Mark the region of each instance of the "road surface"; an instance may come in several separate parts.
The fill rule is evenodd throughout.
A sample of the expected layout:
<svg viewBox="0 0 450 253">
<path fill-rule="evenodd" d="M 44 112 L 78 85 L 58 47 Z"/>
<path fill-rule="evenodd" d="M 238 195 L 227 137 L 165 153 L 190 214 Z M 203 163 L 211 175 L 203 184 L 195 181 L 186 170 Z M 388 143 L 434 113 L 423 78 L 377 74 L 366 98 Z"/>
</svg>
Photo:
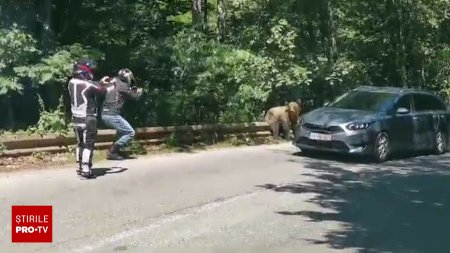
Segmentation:
<svg viewBox="0 0 450 253">
<path fill-rule="evenodd" d="M 362 163 L 357 160 L 331 156 L 303 157 L 289 144 L 234 148 L 148 157 L 122 162 L 104 162 L 95 164 L 98 179 L 85 181 L 77 178 L 72 168 L 25 171 L 0 175 L 0 252 L 16 253 L 29 252 L 78 252 L 83 253 L 100 252 L 313 252 L 443 252 L 449 249 L 450 215 L 450 197 L 449 156 L 425 156 L 399 159 L 380 165 Z M 11 205 L 53 205 L 53 244 L 11 244 Z"/>
</svg>

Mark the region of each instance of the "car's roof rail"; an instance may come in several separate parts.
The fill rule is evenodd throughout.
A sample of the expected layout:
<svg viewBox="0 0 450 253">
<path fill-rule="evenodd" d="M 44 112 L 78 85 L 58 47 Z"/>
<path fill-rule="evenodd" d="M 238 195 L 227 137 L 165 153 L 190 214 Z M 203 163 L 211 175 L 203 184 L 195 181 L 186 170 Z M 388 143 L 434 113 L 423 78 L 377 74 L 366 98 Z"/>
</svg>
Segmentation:
<svg viewBox="0 0 450 253">
<path fill-rule="evenodd" d="M 360 90 L 373 91 L 377 92 L 376 91 L 382 92 L 382 91 L 386 92 L 395 93 L 401 93 L 403 89 L 403 88 L 388 86 L 375 86 L 363 85 L 358 87 L 354 90 Z"/>
<path fill-rule="evenodd" d="M 407 92 L 414 92 L 430 94 L 431 93 L 435 94 L 433 92 L 425 89 L 419 88 L 406 88 L 402 87 L 386 86 L 375 86 L 363 85 L 353 89 L 356 90 L 376 91 L 378 91 L 382 92 L 382 91 L 386 92 L 399 93 L 399 94 Z"/>
</svg>

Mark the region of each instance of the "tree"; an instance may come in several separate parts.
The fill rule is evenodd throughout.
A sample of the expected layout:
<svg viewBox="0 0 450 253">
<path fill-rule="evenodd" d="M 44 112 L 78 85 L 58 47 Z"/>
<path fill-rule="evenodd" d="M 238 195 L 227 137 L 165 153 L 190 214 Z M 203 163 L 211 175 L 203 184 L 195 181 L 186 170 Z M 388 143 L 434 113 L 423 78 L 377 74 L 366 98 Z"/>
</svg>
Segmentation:
<svg viewBox="0 0 450 253">
<path fill-rule="evenodd" d="M 23 86 L 19 80 L 14 70 L 15 67 L 27 65 L 32 58 L 38 51 L 36 48 L 36 41 L 28 34 L 19 29 L 16 25 L 8 29 L 0 29 L 0 96 L 7 108 L 6 128 L 14 128 L 15 126 L 14 114 L 12 96 L 15 93 L 21 93 Z"/>
<path fill-rule="evenodd" d="M 208 19 L 207 18 L 208 13 L 207 11 L 208 1 L 206 0 L 192 0 L 192 21 L 194 25 L 199 27 L 203 30 L 206 30 L 207 26 Z"/>
<path fill-rule="evenodd" d="M 218 37 L 219 41 L 223 41 L 226 39 L 227 25 L 226 27 L 227 14 L 227 10 L 226 1 L 224 0 L 217 0 L 218 20 L 217 18 Z"/>
</svg>

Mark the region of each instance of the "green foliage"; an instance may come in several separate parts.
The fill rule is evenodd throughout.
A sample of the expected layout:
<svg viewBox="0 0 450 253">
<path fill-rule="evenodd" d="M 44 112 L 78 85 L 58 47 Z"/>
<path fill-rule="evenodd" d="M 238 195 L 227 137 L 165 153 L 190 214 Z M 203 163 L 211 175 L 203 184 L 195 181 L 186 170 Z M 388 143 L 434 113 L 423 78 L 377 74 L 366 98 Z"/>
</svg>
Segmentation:
<svg viewBox="0 0 450 253">
<path fill-rule="evenodd" d="M 15 68 L 16 73 L 21 77 L 26 78 L 28 77 L 40 85 L 47 84 L 51 82 L 64 83 L 71 74 L 73 64 L 77 59 L 84 58 L 89 58 L 97 60 L 102 59 L 103 54 L 97 50 L 84 48 L 79 44 L 73 44 L 73 45 L 57 48 L 54 53 L 44 58 L 37 64 L 32 66 L 20 67 Z"/>
<path fill-rule="evenodd" d="M 170 134 L 168 138 L 166 139 L 165 144 L 167 148 L 173 148 L 178 147 L 179 143 L 180 143 L 178 137 L 177 139 L 177 135 L 175 133 L 171 133 L 173 134 Z"/>
<path fill-rule="evenodd" d="M 39 92 L 48 107 L 56 107 L 56 100 L 65 92 L 63 87 L 74 59 L 85 56 L 106 60 L 99 64 L 99 75 L 128 66 L 135 73 L 138 85 L 145 89 L 141 102 L 127 104 L 124 115 L 136 126 L 153 125 L 177 125 L 224 122 L 246 122 L 261 119 L 261 113 L 271 107 L 299 98 L 315 107 L 358 85 L 383 85 L 428 88 L 450 98 L 450 17 L 448 13 L 449 0 L 435 1 L 426 0 L 410 1 L 351 1 L 347 0 L 323 1 L 289 0 L 243 0 L 221 1 L 226 4 L 219 14 L 218 0 L 208 0 L 207 28 L 200 32 L 193 27 L 191 0 L 169 1 L 96 1 L 80 0 L 75 8 L 63 1 L 52 0 L 38 5 L 52 11 L 48 14 L 41 13 L 38 8 L 28 8 L 27 22 L 18 17 L 17 9 L 25 9 L 26 5 L 4 3 L 1 10 L 3 26 L 0 32 L 0 95 L 8 95 L 6 105 L 14 112 L 13 105 L 30 103 L 26 93 L 21 97 L 18 93 L 31 86 L 29 93 Z M 6 116 L 9 121 L 20 118 L 11 113 L 0 115 L 0 124 Z M 45 24 L 45 15 L 52 16 L 52 22 Z M 18 26 L 7 26 L 5 22 L 22 24 Z M 61 124 L 55 121 L 51 125 Z"/>
<path fill-rule="evenodd" d="M 144 146 L 138 142 L 134 140 L 128 145 L 128 147 L 127 148 L 131 154 L 138 155 L 143 155 L 147 153 L 147 152 Z"/>
<path fill-rule="evenodd" d="M 35 133 L 41 136 L 48 134 L 56 134 L 60 137 L 65 136 L 68 134 L 70 127 L 67 123 L 65 119 L 65 115 L 63 109 L 63 97 L 60 98 L 60 103 L 55 110 L 46 110 L 44 102 L 40 96 L 39 97 L 40 113 L 40 117 L 38 122 L 36 125 L 29 128 L 28 131 L 31 135 Z"/>
<path fill-rule="evenodd" d="M 190 11 L 185 12 L 185 13 L 174 16 L 169 16 L 167 19 L 168 21 L 175 22 L 180 24 L 187 25 L 191 23 L 192 23 L 192 15 Z"/>
<path fill-rule="evenodd" d="M 5 95 L 9 93 L 10 92 L 19 92 L 19 94 L 22 90 L 22 85 L 18 82 L 17 78 L 9 76 L 3 75 L 5 76 L 0 76 L 0 95 Z"/>
<path fill-rule="evenodd" d="M 279 19 L 270 29 L 270 37 L 266 42 L 268 46 L 272 46 L 275 50 L 279 51 L 281 57 L 285 57 L 291 59 L 295 58 L 295 50 L 296 48 L 295 41 L 298 35 L 297 34 L 294 27 L 291 26 L 286 19 Z"/>
<path fill-rule="evenodd" d="M 229 122 L 234 121 L 242 122 L 254 120 L 259 116 L 273 88 L 278 87 L 288 87 L 302 85 L 308 82 L 308 70 L 294 63 L 279 65 L 276 60 L 270 57 L 261 56 L 245 50 L 241 50 L 232 46 L 221 44 L 214 40 L 208 40 L 204 35 L 194 31 L 186 32 L 182 31 L 174 37 L 173 75 L 177 91 L 174 96 L 180 96 L 179 116 L 184 118 L 180 119 L 181 123 L 220 122 Z M 204 59 L 199 61 L 196 59 Z"/>
<path fill-rule="evenodd" d="M 36 45 L 36 40 L 29 34 L 24 32 L 16 26 L 12 26 L 11 28 L 7 29 L 0 29 L 0 70 L 10 69 L 11 66 L 19 66 L 25 64 L 29 61 L 31 56 L 38 52 Z"/>
<path fill-rule="evenodd" d="M 36 47 L 36 40 L 31 35 L 24 32 L 16 26 L 13 26 L 8 29 L 0 28 L 0 96 L 8 94 L 11 92 L 21 92 L 23 87 L 22 86 L 14 72 L 14 67 L 27 65 L 31 59 L 35 56 L 38 51 Z"/>
</svg>

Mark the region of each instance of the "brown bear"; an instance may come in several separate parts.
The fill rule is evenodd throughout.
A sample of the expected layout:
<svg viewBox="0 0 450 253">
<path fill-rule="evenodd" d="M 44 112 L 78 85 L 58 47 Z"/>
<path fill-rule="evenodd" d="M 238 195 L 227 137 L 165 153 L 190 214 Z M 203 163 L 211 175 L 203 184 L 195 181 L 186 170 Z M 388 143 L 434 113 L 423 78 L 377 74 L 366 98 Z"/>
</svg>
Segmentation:
<svg viewBox="0 0 450 253">
<path fill-rule="evenodd" d="M 301 111 L 301 99 L 296 102 L 291 102 L 284 106 L 280 106 L 274 107 L 268 110 L 265 116 L 265 120 L 268 124 L 274 138 L 279 138 L 280 126 L 282 129 L 284 139 L 289 139 L 289 133 L 291 128 L 295 137 L 297 129 L 296 129 L 299 118 Z"/>
</svg>

